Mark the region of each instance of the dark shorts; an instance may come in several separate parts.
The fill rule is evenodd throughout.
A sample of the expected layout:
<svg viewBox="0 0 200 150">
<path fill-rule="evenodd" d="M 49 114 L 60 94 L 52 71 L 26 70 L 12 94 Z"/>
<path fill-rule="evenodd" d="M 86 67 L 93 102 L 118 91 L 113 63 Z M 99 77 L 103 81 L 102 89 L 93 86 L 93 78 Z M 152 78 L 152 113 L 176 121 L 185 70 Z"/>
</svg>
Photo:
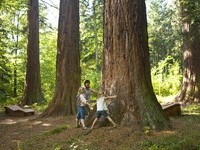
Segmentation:
<svg viewBox="0 0 200 150">
<path fill-rule="evenodd" d="M 105 118 L 109 115 L 108 114 L 106 110 L 101 110 L 103 111 L 97 111 L 96 116 L 98 119 L 102 116 L 106 117 Z"/>
<path fill-rule="evenodd" d="M 77 106 L 77 119 L 85 119 L 86 111 L 84 106 Z"/>
</svg>

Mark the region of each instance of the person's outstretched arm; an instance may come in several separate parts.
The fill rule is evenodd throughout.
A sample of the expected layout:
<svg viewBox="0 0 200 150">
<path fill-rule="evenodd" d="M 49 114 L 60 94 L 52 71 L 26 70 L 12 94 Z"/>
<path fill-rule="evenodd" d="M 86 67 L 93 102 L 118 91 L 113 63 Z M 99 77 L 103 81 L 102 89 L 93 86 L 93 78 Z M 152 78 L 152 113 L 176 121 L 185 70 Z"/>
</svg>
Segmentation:
<svg viewBox="0 0 200 150">
<path fill-rule="evenodd" d="M 112 95 L 114 96 L 106 96 L 105 99 L 112 99 L 117 98 L 117 95 Z"/>
<path fill-rule="evenodd" d="M 91 89 L 90 89 L 93 94 L 98 95 L 100 93 L 98 91 Z"/>
</svg>

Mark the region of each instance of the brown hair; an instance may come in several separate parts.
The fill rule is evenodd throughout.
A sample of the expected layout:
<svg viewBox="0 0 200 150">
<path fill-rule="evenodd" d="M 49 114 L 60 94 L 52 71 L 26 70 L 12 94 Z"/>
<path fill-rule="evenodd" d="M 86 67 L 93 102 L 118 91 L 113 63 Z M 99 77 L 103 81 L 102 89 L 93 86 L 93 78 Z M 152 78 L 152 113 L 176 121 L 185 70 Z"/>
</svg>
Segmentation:
<svg viewBox="0 0 200 150">
<path fill-rule="evenodd" d="M 85 91 L 84 87 L 79 87 L 78 92 L 79 94 L 83 94 Z"/>
</svg>

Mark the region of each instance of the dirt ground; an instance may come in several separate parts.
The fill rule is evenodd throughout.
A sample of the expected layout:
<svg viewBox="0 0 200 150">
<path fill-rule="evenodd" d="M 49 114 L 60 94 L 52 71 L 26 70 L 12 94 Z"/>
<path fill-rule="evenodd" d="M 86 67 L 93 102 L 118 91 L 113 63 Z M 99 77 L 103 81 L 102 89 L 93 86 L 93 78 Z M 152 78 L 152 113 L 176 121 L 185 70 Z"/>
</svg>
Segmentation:
<svg viewBox="0 0 200 150">
<path fill-rule="evenodd" d="M 183 120 L 172 119 L 171 122 L 174 129 L 169 131 L 153 132 L 149 135 L 143 133 L 132 129 L 119 126 L 116 129 L 111 126 L 103 127 L 99 128 L 97 127 L 92 130 L 84 130 L 80 128 L 75 128 L 75 116 L 35 119 L 38 116 L 36 115 L 28 117 L 10 117 L 5 115 L 1 112 L 0 119 L 0 150 L 42 150 L 57 150 L 61 149 L 68 150 L 87 150 L 115 150 L 134 149 L 135 145 L 140 142 L 145 140 L 173 134 L 179 134 L 180 131 L 186 129 L 188 125 L 183 123 Z"/>
</svg>

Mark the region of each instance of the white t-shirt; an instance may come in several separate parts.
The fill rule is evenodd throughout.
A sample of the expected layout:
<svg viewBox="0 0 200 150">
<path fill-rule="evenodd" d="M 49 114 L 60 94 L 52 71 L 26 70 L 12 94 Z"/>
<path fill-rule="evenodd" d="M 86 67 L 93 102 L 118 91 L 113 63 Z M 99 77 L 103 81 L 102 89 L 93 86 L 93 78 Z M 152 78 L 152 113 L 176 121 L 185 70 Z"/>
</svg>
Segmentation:
<svg viewBox="0 0 200 150">
<path fill-rule="evenodd" d="M 101 97 L 97 99 L 97 111 L 108 110 L 107 105 L 104 99 L 105 99 L 105 97 Z"/>
<path fill-rule="evenodd" d="M 80 106 L 84 106 L 87 101 L 82 93 L 81 95 L 80 93 Z"/>
</svg>

